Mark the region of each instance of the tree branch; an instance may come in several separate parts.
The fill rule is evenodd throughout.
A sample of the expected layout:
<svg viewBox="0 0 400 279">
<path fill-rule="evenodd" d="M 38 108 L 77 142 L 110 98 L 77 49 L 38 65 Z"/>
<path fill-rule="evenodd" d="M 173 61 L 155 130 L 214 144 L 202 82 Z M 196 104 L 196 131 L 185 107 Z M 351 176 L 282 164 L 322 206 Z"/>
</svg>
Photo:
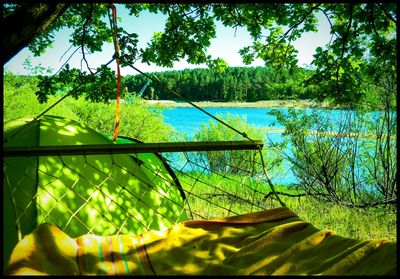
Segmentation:
<svg viewBox="0 0 400 279">
<path fill-rule="evenodd" d="M 312 7 L 304 16 L 301 20 L 287 30 L 283 36 L 282 35 L 280 40 L 286 37 L 290 31 L 296 28 L 305 21 L 305 20 L 315 9 L 319 9 L 317 8 L 322 4 L 317 4 L 317 5 Z"/>
<path fill-rule="evenodd" d="M 321 11 L 325 16 L 329 24 L 330 24 L 331 30 L 333 30 L 333 25 L 330 19 L 328 13 L 327 15 L 326 11 L 319 7 L 317 9 Z M 337 37 L 338 37 L 338 36 L 335 31 L 332 35 L 330 40 L 329 43 L 330 44 L 332 40 L 334 35 Z"/>
<path fill-rule="evenodd" d="M 3 26 L 7 26 L 3 30 L 3 54 L 1 59 L 3 65 L 6 63 L 21 50 L 33 41 L 35 37 L 36 37 L 43 32 L 64 13 L 70 4 L 62 3 L 36 3 L 34 4 L 23 4 L 11 14 L 3 19 Z"/>
<path fill-rule="evenodd" d="M 376 36 L 380 37 L 378 32 L 377 32 L 375 23 L 374 10 L 374 4 L 369 4 L 371 5 L 370 12 L 371 23 L 373 27 L 374 32 Z"/>
<path fill-rule="evenodd" d="M 352 22 L 353 12 L 353 4 L 350 4 L 350 14 L 349 23 L 347 27 L 346 33 L 345 33 L 343 38 L 342 49 L 341 53 L 340 62 L 342 62 L 344 55 L 345 50 L 347 41 L 348 40 L 348 36 L 350 32 Z M 339 97 L 341 95 L 339 91 L 339 77 L 340 63 L 338 63 L 336 71 L 336 90 Z"/>
<path fill-rule="evenodd" d="M 294 30 L 307 19 L 307 18 L 314 10 L 318 9 L 321 4 L 318 4 L 310 8 L 310 10 L 304 15 L 302 19 L 292 26 L 281 36 L 275 41 L 277 42 L 273 44 L 276 45 L 277 45 L 279 41 L 283 40 L 289 33 L 290 32 L 291 32 L 291 36 L 290 36 L 288 45 L 285 50 L 285 54 L 283 60 L 286 60 L 286 56 L 290 45 L 291 45 L 291 38 L 292 40 Z M 261 50 L 261 51 L 265 49 L 268 45 L 264 45 Z M 278 65 L 285 64 L 285 61 L 281 61 Z M 273 48 L 273 55 L 275 52 L 275 48 Z M 255 50 L 254 53 L 255 55 Z"/>
<path fill-rule="evenodd" d="M 83 25 L 83 31 L 81 43 L 82 59 L 84 61 L 85 61 L 87 67 L 91 74 L 93 75 L 93 72 L 92 72 L 88 62 L 86 59 L 84 47 L 85 38 L 86 32 L 86 28 L 88 23 L 91 19 L 93 12 L 93 3 L 91 3 L 90 6 L 89 14 L 85 21 Z"/>
<path fill-rule="evenodd" d="M 235 19 L 236 23 L 233 27 L 235 28 L 235 38 L 236 36 L 236 31 L 238 26 L 242 27 L 243 26 L 241 22 L 243 21 L 240 18 L 240 14 L 237 12 L 236 7 L 236 6 L 229 5 L 228 10 L 230 15 Z M 232 9 L 234 9 L 236 14 L 238 15 L 236 16 L 232 11 Z"/>
<path fill-rule="evenodd" d="M 384 12 L 387 17 L 395 23 L 397 24 L 397 20 L 395 19 L 384 9 L 383 4 L 379 3 L 378 4 L 378 5 L 383 12 Z"/>
</svg>

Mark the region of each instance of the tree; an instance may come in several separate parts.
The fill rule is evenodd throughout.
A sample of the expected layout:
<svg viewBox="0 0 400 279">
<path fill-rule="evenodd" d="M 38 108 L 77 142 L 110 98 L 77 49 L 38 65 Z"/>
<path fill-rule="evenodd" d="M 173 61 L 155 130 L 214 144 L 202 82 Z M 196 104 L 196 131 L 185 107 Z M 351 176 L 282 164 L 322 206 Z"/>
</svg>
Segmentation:
<svg viewBox="0 0 400 279">
<path fill-rule="evenodd" d="M 2 62 L 3 66 L 7 62 L 17 53 L 23 48 L 29 44 L 31 44 L 35 37 L 45 32 L 65 11 L 68 8 L 69 4 L 61 3 L 54 4 L 50 3 L 42 3 L 26 4 L 27 3 L 18 5 L 3 4 L 4 11 L 3 18 L 3 25 L 8 27 L 3 29 L 2 33 L 3 37 L 3 49 Z M 52 38 L 50 34 L 46 43 L 49 43 Z"/>
<path fill-rule="evenodd" d="M 138 48 L 137 33 L 130 34 L 118 27 L 118 36 L 121 52 L 121 62 L 123 66 L 131 65 L 137 60 L 162 66 L 171 67 L 173 62 L 184 59 L 193 64 L 205 63 L 220 70 L 227 66 L 220 58 L 213 59 L 207 52 L 211 39 L 215 37 L 216 21 L 221 21 L 223 25 L 234 28 L 246 28 L 253 39 L 253 44 L 243 48 L 240 52 L 245 63 L 249 63 L 257 58 L 263 59 L 268 66 L 294 71 L 297 67 L 296 50 L 292 43 L 304 33 L 316 31 L 318 27 L 317 12 L 322 13 L 331 26 L 332 40 L 327 46 L 317 49 L 312 65 L 316 71 L 309 82 L 322 85 L 316 97 L 333 99 L 339 103 L 357 102 L 363 99 L 367 91 L 363 74 L 367 66 L 373 70 L 386 68 L 392 76 L 396 71 L 396 45 L 397 3 L 376 3 L 319 3 L 315 4 L 305 3 L 280 3 L 224 4 L 220 3 L 180 4 L 125 4 L 131 15 L 138 16 L 141 11 L 147 10 L 153 13 L 161 13 L 168 16 L 164 32 L 155 33 L 151 41 L 146 48 Z M 26 44 L 35 55 L 40 55 L 52 42 L 55 32 L 64 27 L 74 28 L 71 40 L 74 47 L 81 48 L 82 60 L 86 62 L 85 53 L 100 51 L 104 42 L 111 42 L 114 34 L 107 25 L 110 10 L 107 3 L 73 3 L 68 5 L 47 5 L 47 13 L 43 13 L 45 25 L 35 24 L 34 18 L 26 17 L 16 26 L 17 30 L 10 30 L 10 36 L 5 37 L 3 41 L 23 31 L 29 35 L 17 48 L 18 43 L 13 40 L 4 46 L 9 53 L 3 62 L 14 55 Z M 40 4 L 3 4 L 6 24 L 22 13 L 28 14 Z M 43 80 L 46 85 L 51 87 L 51 81 Z M 90 66 L 86 65 L 88 71 L 93 74 Z M 93 100 L 103 100 L 106 98 L 98 97 Z M 42 94 L 52 94 L 48 91 Z"/>
</svg>

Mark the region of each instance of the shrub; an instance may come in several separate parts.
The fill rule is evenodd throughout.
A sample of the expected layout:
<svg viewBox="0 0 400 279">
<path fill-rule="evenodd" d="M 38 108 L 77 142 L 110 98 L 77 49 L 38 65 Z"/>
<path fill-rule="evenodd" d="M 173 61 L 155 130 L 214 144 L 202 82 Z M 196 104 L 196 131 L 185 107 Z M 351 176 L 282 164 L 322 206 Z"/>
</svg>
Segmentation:
<svg viewBox="0 0 400 279">
<path fill-rule="evenodd" d="M 176 132 L 171 126 L 167 125 L 163 122 L 163 116 L 159 109 L 149 108 L 143 100 L 137 98 L 131 103 L 121 103 L 120 124 L 119 135 L 121 135 L 135 138 L 144 142 L 163 142 L 168 141 L 174 136 Z M 4 76 L 4 121 L 6 121 L 27 116 L 37 116 L 59 100 L 61 96 L 49 96 L 47 103 L 40 104 L 36 95 L 38 79 L 36 77 L 18 76 L 6 72 Z M 85 99 L 86 98 L 82 96 L 76 99 L 68 97 L 51 109 L 48 114 L 60 116 L 75 120 L 85 124 L 99 132 L 109 134 L 113 134 L 115 123 L 115 102 L 103 103 L 94 103 Z"/>
<path fill-rule="evenodd" d="M 261 158 L 258 151 L 252 150 L 229 150 L 227 151 L 217 151 L 201 152 L 196 159 L 206 163 L 209 169 L 215 172 L 227 173 L 228 174 L 249 175 L 253 176 L 263 173 Z M 202 124 L 200 129 L 196 130 L 194 137 L 193 136 L 194 141 L 233 141 L 248 140 L 240 134 L 236 132 L 219 122 L 212 120 L 210 120 L 208 124 Z M 224 120 L 224 122 L 238 130 L 245 133 L 250 138 L 256 140 L 262 140 L 264 137 L 262 130 L 254 126 L 247 124 L 246 119 L 239 116 L 233 116 L 229 114 L 224 118 L 220 115 L 216 116 Z M 280 167 L 280 162 L 274 153 L 266 153 L 264 148 L 263 156 L 268 159 L 264 160 L 267 165 L 267 170 Z"/>
<path fill-rule="evenodd" d="M 374 117 L 372 113 L 349 110 L 344 111 L 339 118 L 333 117 L 330 112 L 323 113 L 329 117 L 323 118 L 316 110 L 310 115 L 290 109 L 287 115 L 277 111 L 272 112 L 285 127 L 285 144 L 281 147 L 282 153 L 293 165 L 293 171 L 299 180 L 297 187 L 307 194 L 323 202 L 335 203 L 351 207 L 363 207 L 376 206 L 382 204 L 396 204 L 396 177 L 397 173 L 395 152 L 390 152 L 396 149 L 396 141 L 393 135 L 395 131 L 395 114 L 378 112 L 379 117 Z M 289 142 L 292 147 L 292 154 L 284 151 Z"/>
</svg>

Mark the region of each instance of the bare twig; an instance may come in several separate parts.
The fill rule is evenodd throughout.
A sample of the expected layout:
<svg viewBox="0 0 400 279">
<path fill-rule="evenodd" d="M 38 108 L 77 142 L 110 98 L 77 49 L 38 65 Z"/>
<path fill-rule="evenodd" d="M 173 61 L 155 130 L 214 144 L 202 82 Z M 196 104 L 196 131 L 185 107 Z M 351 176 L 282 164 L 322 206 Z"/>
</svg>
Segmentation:
<svg viewBox="0 0 400 279">
<path fill-rule="evenodd" d="M 88 62 L 86 59 L 84 48 L 85 38 L 87 25 L 88 23 L 91 19 L 93 12 L 93 3 L 91 3 L 90 6 L 89 14 L 85 21 L 83 25 L 83 31 L 81 44 L 82 56 L 83 57 L 81 61 L 82 64 L 82 60 L 85 61 L 87 67 L 91 74 L 93 75 L 93 72 L 92 72 Z"/>
<path fill-rule="evenodd" d="M 59 69 L 53 76 L 54 76 L 60 72 L 69 61 L 80 48 L 81 47 L 77 47 L 69 57 L 63 64 Z"/>
<path fill-rule="evenodd" d="M 326 11 L 319 7 L 317 9 L 321 11 L 322 11 L 326 18 L 329 24 L 330 24 L 331 30 L 333 30 L 333 25 L 328 14 L 327 15 Z M 338 35 L 336 31 L 334 31 L 334 33 L 332 35 L 328 44 L 330 45 L 334 36 L 338 37 Z"/>
<path fill-rule="evenodd" d="M 59 61 L 60 63 L 62 59 L 66 54 L 74 45 L 72 43 L 71 45 L 64 53 L 60 58 Z"/>
</svg>

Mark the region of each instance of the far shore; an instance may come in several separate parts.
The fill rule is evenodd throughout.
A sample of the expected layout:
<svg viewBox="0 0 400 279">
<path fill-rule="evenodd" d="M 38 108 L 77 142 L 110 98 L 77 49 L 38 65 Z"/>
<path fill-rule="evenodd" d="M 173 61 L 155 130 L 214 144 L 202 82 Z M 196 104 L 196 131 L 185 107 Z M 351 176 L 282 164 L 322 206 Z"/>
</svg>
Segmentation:
<svg viewBox="0 0 400 279">
<path fill-rule="evenodd" d="M 323 104 L 308 100 L 266 100 L 268 101 L 246 102 L 208 102 L 210 101 L 192 102 L 196 105 L 202 108 L 333 108 L 327 104 Z M 187 102 L 182 101 L 162 100 L 147 100 L 147 103 L 151 105 L 164 107 L 169 108 L 173 108 L 192 107 L 192 105 Z"/>
</svg>

